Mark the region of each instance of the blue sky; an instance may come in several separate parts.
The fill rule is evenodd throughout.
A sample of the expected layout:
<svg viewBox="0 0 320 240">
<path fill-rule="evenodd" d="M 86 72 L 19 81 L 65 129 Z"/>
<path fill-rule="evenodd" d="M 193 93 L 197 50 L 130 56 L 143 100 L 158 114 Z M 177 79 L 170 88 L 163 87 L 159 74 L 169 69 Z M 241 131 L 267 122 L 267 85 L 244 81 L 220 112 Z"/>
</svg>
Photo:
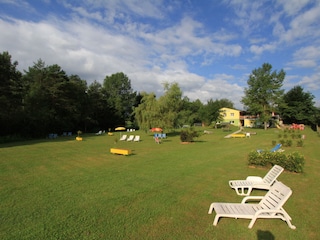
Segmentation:
<svg viewBox="0 0 320 240">
<path fill-rule="evenodd" d="M 118 72 L 123 72 L 128 76 L 135 91 L 155 92 L 158 96 L 162 94 L 164 82 L 177 82 L 185 95 L 192 100 L 200 99 L 204 104 L 207 100 L 226 98 L 232 101 L 238 109 L 242 108 L 240 101 L 247 86 L 247 79 L 252 70 L 261 67 L 264 62 L 270 63 L 275 71 L 285 70 L 286 76 L 283 86 L 285 92 L 298 85 L 315 96 L 316 106 L 320 107 L 320 0 L 262 0 L 258 1 L 246 0 L 81 0 L 74 1 L 62 0 L 39 0 L 35 1 L 13 0 L 0 0 L 0 52 L 7 51 L 12 55 L 12 61 L 17 60 L 21 71 L 33 65 L 38 59 L 42 59 L 47 65 L 58 64 L 68 75 L 77 74 L 89 83 L 96 80 L 102 83 L 105 76 Z"/>
</svg>

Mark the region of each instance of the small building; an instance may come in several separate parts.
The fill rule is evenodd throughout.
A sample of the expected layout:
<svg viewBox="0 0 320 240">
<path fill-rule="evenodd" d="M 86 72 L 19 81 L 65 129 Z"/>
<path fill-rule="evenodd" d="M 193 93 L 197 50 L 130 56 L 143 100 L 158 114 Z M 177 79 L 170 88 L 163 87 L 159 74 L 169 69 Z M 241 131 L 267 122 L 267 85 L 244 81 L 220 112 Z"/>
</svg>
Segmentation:
<svg viewBox="0 0 320 240">
<path fill-rule="evenodd" d="M 221 118 L 223 119 L 222 122 L 227 122 L 235 126 L 241 126 L 240 117 L 240 111 L 235 109 L 227 108 L 221 108 L 220 110 Z"/>
</svg>

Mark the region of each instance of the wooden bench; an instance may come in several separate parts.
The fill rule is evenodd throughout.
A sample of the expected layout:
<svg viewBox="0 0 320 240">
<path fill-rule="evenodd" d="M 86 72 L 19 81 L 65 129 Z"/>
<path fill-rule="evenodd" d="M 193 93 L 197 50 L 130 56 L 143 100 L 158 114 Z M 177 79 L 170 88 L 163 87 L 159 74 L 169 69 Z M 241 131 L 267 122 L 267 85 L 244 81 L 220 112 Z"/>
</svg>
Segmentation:
<svg viewBox="0 0 320 240">
<path fill-rule="evenodd" d="M 124 155 L 129 155 L 131 154 L 131 150 L 127 149 L 110 148 L 110 153 Z"/>
</svg>

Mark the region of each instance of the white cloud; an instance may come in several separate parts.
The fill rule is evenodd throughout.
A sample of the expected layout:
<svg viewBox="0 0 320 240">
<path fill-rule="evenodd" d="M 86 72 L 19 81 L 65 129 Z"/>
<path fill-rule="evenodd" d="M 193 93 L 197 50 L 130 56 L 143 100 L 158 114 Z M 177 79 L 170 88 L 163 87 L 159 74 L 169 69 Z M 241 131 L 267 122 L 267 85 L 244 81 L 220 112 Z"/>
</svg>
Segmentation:
<svg viewBox="0 0 320 240">
<path fill-rule="evenodd" d="M 226 98 L 233 102 L 234 103 L 236 108 L 241 109 L 242 107 L 240 101 L 243 95 L 243 88 L 236 84 L 231 84 L 226 80 L 218 77 L 204 82 L 202 86 L 198 88 L 191 91 L 185 91 L 185 92 L 189 97 L 192 100 L 200 99 L 202 102 L 206 102 L 211 99 L 216 100 L 214 99 L 219 99 Z"/>
<path fill-rule="evenodd" d="M 264 4 L 266 4 L 262 1 L 240 0 L 226 0 L 225 3 L 229 5 L 233 8 L 235 13 L 237 17 L 231 20 L 235 25 L 239 26 L 243 35 L 248 36 L 261 27 L 260 23 L 265 19 L 265 11 Z"/>
<path fill-rule="evenodd" d="M 320 62 L 320 47 L 318 46 L 305 46 L 307 47 L 303 47 L 295 51 L 293 55 L 293 61 L 289 62 L 288 65 L 290 66 L 306 68 L 313 68 L 317 67 L 319 62 Z"/>
<path fill-rule="evenodd" d="M 295 52 L 293 56 L 297 59 L 301 59 L 305 58 L 308 59 L 315 59 L 320 60 L 320 47 L 318 46 L 307 46 L 299 49 Z"/>
<path fill-rule="evenodd" d="M 75 2 L 71 3 L 66 0 L 62 0 L 64 6 L 76 13 L 80 16 L 85 18 L 89 17 L 93 19 L 97 20 L 101 22 L 107 21 L 107 23 L 113 23 L 118 20 L 130 21 L 131 17 L 136 16 L 158 19 L 164 18 L 163 12 L 164 5 L 162 0 L 149 1 L 129 0 L 79 0 Z M 84 6 L 82 7 L 76 7 L 78 6 Z"/>
<path fill-rule="evenodd" d="M 60 0 L 58 8 L 63 8 L 61 12 L 43 12 L 36 9 L 37 5 L 23 1 L 10 1 L 10 3 L 24 5 L 28 16 L 35 11 L 38 19 L 42 17 L 41 21 L 21 20 L 28 17 L 18 15 L 14 17 L 4 14 L 0 15 L 1 46 L 3 51 L 9 51 L 14 60 L 18 60 L 20 69 L 25 69 L 41 58 L 47 65 L 58 64 L 69 74 L 78 74 L 90 84 L 93 80 L 103 81 L 104 77 L 120 71 L 128 75 L 135 91 L 154 91 L 157 95 L 162 94 L 164 81 L 178 82 L 185 95 L 192 99 L 200 98 L 203 102 L 212 99 L 227 98 L 238 104 L 243 93 L 244 76 L 252 69 L 258 67 L 257 58 L 264 59 L 268 56 L 270 62 L 274 61 L 287 67 L 288 71 L 309 70 L 314 72 L 301 73 L 292 83 L 304 78 L 300 83 L 307 84 L 314 89 L 318 74 L 319 59 L 320 31 L 318 26 L 320 9 L 315 2 L 292 0 L 292 6 L 289 2 L 277 0 L 271 4 L 267 1 L 235 0 L 227 0 L 212 8 L 221 7 L 227 14 L 222 20 L 203 15 L 199 17 L 201 10 L 197 8 L 190 10 L 190 6 L 197 7 L 204 4 L 197 1 L 192 2 L 166 1 L 159 0 L 151 1 L 125 0 L 84 0 L 74 1 Z M 297 45 L 301 48 L 296 50 Z"/>
<path fill-rule="evenodd" d="M 295 15 L 303 9 L 308 3 L 313 2 L 309 0 L 289 0 L 291 1 L 283 0 L 277 0 L 276 3 L 278 5 L 282 6 L 285 14 L 289 16 Z"/>
<path fill-rule="evenodd" d="M 69 22 L 64 22 L 53 18 L 48 21 L 38 23 L 15 20 L 11 22 L 0 21 L 0 31 L 6 34 L 0 40 L 1 45 L 6 47 L 12 56 L 19 61 L 21 70 L 29 67 L 40 58 L 45 61 L 47 65 L 58 64 L 69 74 L 77 74 L 87 80 L 89 84 L 94 80 L 102 81 L 106 75 L 121 71 L 128 75 L 131 80 L 134 89 L 140 91 L 154 91 L 158 94 L 162 94 L 163 87 L 162 83 L 166 81 L 171 82 L 177 82 L 186 95 L 204 100 L 226 97 L 230 86 L 233 90 L 233 85 L 227 84 L 228 77 L 224 75 L 224 81 L 208 81 L 203 77 L 188 71 L 188 65 L 181 56 L 196 55 L 206 50 L 209 54 L 228 55 L 238 55 L 242 49 L 238 46 L 229 46 L 222 43 L 212 43 L 208 37 L 199 36 L 195 34 L 202 27 L 199 23 L 189 19 L 185 19 L 177 26 L 165 30 L 155 35 L 151 33 L 145 41 L 139 41 L 129 35 L 117 34 L 107 29 L 92 25 L 80 19 Z M 195 89 L 200 89 L 206 93 L 196 96 L 199 92 Z M 148 35 L 144 32 L 139 32 L 140 37 Z M 11 28 L 11 31 L 4 31 Z M 221 83 L 224 87 L 219 87 Z M 153 57 L 157 54 L 158 58 Z M 195 91 L 196 95 L 191 93 Z"/>
<path fill-rule="evenodd" d="M 301 80 L 301 81 L 298 82 L 299 85 L 305 86 L 308 91 L 310 91 L 319 90 L 320 88 L 319 82 L 320 76 L 320 72 L 319 72 L 309 76 L 303 76 Z"/>
<path fill-rule="evenodd" d="M 261 55 L 263 52 L 267 51 L 271 52 L 275 50 L 277 47 L 276 43 L 273 43 L 269 44 L 264 44 L 260 46 L 256 45 L 254 45 L 250 46 L 250 51 L 255 54 L 257 55 Z"/>
<path fill-rule="evenodd" d="M 298 60 L 290 62 L 289 65 L 291 65 L 297 67 L 308 68 L 312 68 L 317 66 L 317 62 L 313 60 L 309 60 L 305 59 L 306 60 Z"/>
<path fill-rule="evenodd" d="M 280 40 L 283 41 L 291 43 L 292 42 L 296 40 L 303 41 L 307 39 L 310 40 L 310 37 L 315 39 L 317 41 L 320 36 L 320 31 L 319 27 L 318 22 L 320 22 L 320 5 L 318 5 L 298 15 L 290 22 L 290 26 L 288 30 L 287 30 L 281 35 Z"/>
</svg>

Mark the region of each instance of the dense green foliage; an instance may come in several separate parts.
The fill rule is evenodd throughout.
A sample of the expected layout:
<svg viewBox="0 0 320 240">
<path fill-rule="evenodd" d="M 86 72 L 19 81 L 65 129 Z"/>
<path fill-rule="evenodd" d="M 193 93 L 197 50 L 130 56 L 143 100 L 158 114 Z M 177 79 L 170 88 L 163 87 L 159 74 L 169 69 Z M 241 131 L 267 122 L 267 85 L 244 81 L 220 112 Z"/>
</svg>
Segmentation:
<svg viewBox="0 0 320 240">
<path fill-rule="evenodd" d="M 136 94 L 131 88 L 131 83 L 127 76 L 122 73 L 118 73 L 106 77 L 102 85 L 96 81 L 87 87 L 87 82 L 76 75 L 69 76 L 56 64 L 50 66 L 46 66 L 44 61 L 40 60 L 22 74 L 16 70 L 17 62 L 11 63 L 11 56 L 5 51 L 0 57 L 0 66 L 1 70 L 0 81 L 0 91 L 1 95 L 0 102 L 1 107 L 0 122 L 1 127 L 0 136 L 14 135 L 28 137 L 35 137 L 44 136 L 50 133 L 75 132 L 80 129 L 84 132 L 112 128 L 118 125 L 125 125 L 126 122 L 132 120 L 132 110 Z"/>
<path fill-rule="evenodd" d="M 276 164 L 281 166 L 285 169 L 289 171 L 299 173 L 303 172 L 303 168 L 305 163 L 305 158 L 298 152 L 294 152 L 287 154 L 283 152 L 274 152 L 264 151 L 260 153 L 256 151 L 251 151 L 248 155 L 248 159 L 249 165 L 262 166 L 272 166 Z"/>
<path fill-rule="evenodd" d="M 21 101 L 23 92 L 22 91 L 23 88 L 21 78 L 21 73 L 17 69 L 18 62 L 11 63 L 11 57 L 7 51 L 0 55 L 0 132 L 3 135 L 9 135 L 13 133 L 12 129 L 19 128 L 22 120 L 23 120 L 22 109 Z"/>
<path fill-rule="evenodd" d="M 289 90 L 283 97 L 283 105 L 279 105 L 279 110 L 283 119 L 284 123 L 295 123 L 299 124 L 301 123 L 310 125 L 315 124 L 316 118 L 316 109 L 313 101 L 314 97 L 310 92 L 305 92 L 301 86 L 296 86 Z"/>
<path fill-rule="evenodd" d="M 180 134 L 180 138 L 181 142 L 193 142 L 194 140 L 194 138 L 199 137 L 199 133 L 195 130 L 192 128 L 186 128 L 188 129 L 181 130 Z"/>
</svg>

